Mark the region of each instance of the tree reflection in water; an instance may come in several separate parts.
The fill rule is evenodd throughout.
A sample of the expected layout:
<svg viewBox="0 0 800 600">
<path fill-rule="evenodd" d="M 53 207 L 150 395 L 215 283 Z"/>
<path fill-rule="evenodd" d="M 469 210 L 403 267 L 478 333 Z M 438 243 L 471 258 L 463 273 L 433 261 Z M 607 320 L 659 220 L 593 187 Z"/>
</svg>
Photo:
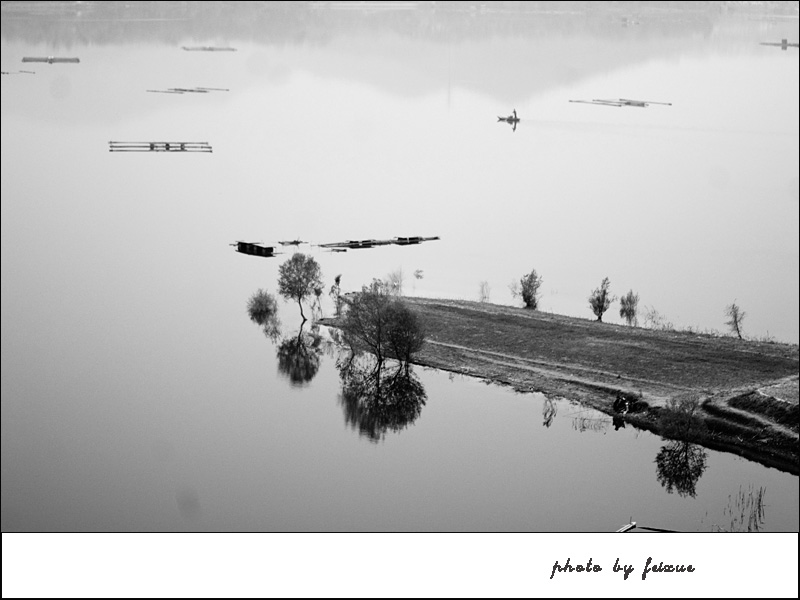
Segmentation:
<svg viewBox="0 0 800 600">
<path fill-rule="evenodd" d="M 280 321 L 278 318 L 278 311 L 277 302 L 273 295 L 263 289 L 259 289 L 251 297 L 248 301 L 247 306 L 248 315 L 252 321 L 261 326 L 265 336 L 276 343 L 280 335 Z"/>
<path fill-rule="evenodd" d="M 372 442 L 382 441 L 388 431 L 399 432 L 412 424 L 419 416 L 426 401 L 426 393 L 422 384 L 412 371 L 401 364 L 394 367 L 390 367 L 378 362 L 370 355 L 350 356 L 337 362 L 342 385 L 339 401 L 343 409 L 346 423 Z"/>
<path fill-rule="evenodd" d="M 707 454 L 703 447 L 684 441 L 671 441 L 661 448 L 655 460 L 657 467 L 657 479 L 670 495 L 675 490 L 681 497 L 696 497 L 696 484 L 706 468 Z"/>
<path fill-rule="evenodd" d="M 321 339 L 317 330 L 312 329 L 312 333 L 305 333 L 302 325 L 297 336 L 284 338 L 277 349 L 278 371 L 289 379 L 292 386 L 300 387 L 306 385 L 315 377 L 319 370 L 322 356 Z"/>
<path fill-rule="evenodd" d="M 552 425 L 554 419 L 557 413 L 557 407 L 553 399 L 545 398 L 543 405 L 542 413 L 543 417 L 543 425 L 548 428 Z"/>
<path fill-rule="evenodd" d="M 586 417 L 582 416 L 580 417 L 574 417 L 572 421 L 572 426 L 574 430 L 582 433 L 587 431 L 600 432 L 605 434 L 608 428 L 608 419 L 604 417 Z"/>
</svg>

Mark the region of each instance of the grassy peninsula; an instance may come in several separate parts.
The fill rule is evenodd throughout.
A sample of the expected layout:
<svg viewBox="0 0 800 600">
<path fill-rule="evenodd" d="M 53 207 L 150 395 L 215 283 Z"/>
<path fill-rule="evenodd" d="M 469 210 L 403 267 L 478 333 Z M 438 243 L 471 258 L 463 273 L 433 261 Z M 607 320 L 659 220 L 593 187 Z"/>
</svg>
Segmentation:
<svg viewBox="0 0 800 600">
<path fill-rule="evenodd" d="M 692 395 L 700 400 L 707 433 L 702 439 L 691 440 L 713 449 L 733 452 L 766 465 L 796 474 L 800 473 L 798 466 L 798 382 L 800 363 L 797 345 L 742 340 L 729 336 L 714 336 L 687 332 L 654 330 L 610 324 L 513 307 L 477 302 L 406 297 L 404 301 L 417 313 L 427 333 L 425 345 L 413 358 L 415 364 L 478 377 L 525 392 L 540 392 L 550 397 L 560 397 L 587 405 L 611 415 L 618 393 L 637 399 L 637 409 L 618 416 L 632 425 L 659 433 L 660 416 L 670 398 Z M 324 319 L 322 324 L 336 326 L 334 319 Z"/>
</svg>

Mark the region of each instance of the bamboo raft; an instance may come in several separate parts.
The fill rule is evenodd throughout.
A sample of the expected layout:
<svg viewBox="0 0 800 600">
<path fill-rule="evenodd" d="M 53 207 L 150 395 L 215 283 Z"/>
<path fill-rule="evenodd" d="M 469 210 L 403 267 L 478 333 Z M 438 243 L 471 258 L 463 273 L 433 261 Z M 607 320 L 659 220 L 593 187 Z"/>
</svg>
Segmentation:
<svg viewBox="0 0 800 600">
<path fill-rule="evenodd" d="M 387 240 L 379 240 L 373 239 L 353 241 L 355 240 L 349 240 L 342 242 L 338 242 L 318 244 L 319 247 L 334 249 L 362 249 L 393 244 L 402 246 L 419 244 L 426 241 L 439 240 L 439 236 L 427 237 L 414 236 L 410 237 L 398 237 Z"/>
<path fill-rule="evenodd" d="M 109 152 L 208 152 L 212 152 L 212 147 L 206 142 L 131 142 L 109 141 Z"/>
<path fill-rule="evenodd" d="M 145 92 L 158 93 L 182 94 L 187 93 L 208 93 L 214 91 L 229 91 L 229 88 L 219 88 L 197 87 L 192 88 L 168 88 L 163 90 L 149 89 Z"/>
<path fill-rule="evenodd" d="M 203 46 L 193 46 L 195 47 L 182 46 L 182 49 L 186 51 L 236 51 L 236 49 L 231 47 L 225 47 Z"/>
<path fill-rule="evenodd" d="M 42 62 L 51 64 L 56 63 L 79 63 L 80 59 L 76 57 L 72 58 L 62 58 L 50 56 L 45 57 L 23 57 L 21 62 Z"/>
<path fill-rule="evenodd" d="M 778 42 L 760 42 L 761 45 L 771 46 L 775 46 L 780 47 L 785 50 L 789 47 L 800 47 L 800 46 L 797 42 L 791 43 L 787 41 L 789 40 L 785 38 Z"/>
</svg>

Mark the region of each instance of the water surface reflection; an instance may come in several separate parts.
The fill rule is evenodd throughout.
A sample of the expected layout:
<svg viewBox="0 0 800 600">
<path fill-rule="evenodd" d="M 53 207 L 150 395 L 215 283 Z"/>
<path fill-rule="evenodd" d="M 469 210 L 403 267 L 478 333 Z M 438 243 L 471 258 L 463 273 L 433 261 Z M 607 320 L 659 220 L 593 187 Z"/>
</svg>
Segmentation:
<svg viewBox="0 0 800 600">
<path fill-rule="evenodd" d="M 697 483 L 704 472 L 707 464 L 707 453 L 704 447 L 684 441 L 678 441 L 674 440 L 662 446 L 655 460 L 657 467 L 657 479 L 669 494 L 676 492 L 679 496 L 694 498 L 697 494 Z"/>
<path fill-rule="evenodd" d="M 304 332 L 305 321 L 296 336 L 285 337 L 277 347 L 278 371 L 290 381 L 291 385 L 301 387 L 308 384 L 317 374 L 319 370 L 323 351 L 321 347 L 321 337 L 316 329 L 312 328 L 311 332 Z"/>
<path fill-rule="evenodd" d="M 342 387 L 339 397 L 339 402 L 344 412 L 346 423 L 372 442 L 377 442 L 383 440 L 387 432 L 400 432 L 415 422 L 420 415 L 427 398 L 424 386 L 408 366 L 380 364 L 371 356 L 362 354 L 337 361 Z"/>
<path fill-rule="evenodd" d="M 277 302 L 274 296 L 265 290 L 259 289 L 249 299 L 247 305 L 247 312 L 253 322 L 261 326 L 266 337 L 274 342 L 281 336 L 281 325 L 278 313 L 278 307 Z"/>
</svg>

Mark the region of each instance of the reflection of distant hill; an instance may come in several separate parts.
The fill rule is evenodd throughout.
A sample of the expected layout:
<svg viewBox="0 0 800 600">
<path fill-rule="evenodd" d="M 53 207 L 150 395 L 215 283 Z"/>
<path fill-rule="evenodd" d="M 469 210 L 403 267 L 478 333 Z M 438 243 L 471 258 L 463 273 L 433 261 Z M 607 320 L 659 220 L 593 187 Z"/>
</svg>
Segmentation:
<svg viewBox="0 0 800 600">
<path fill-rule="evenodd" d="M 46 43 L 67 48 L 76 43 L 113 44 L 147 41 L 173 43 L 186 38 L 224 38 L 272 44 L 298 43 L 323 44 L 336 37 L 377 29 L 431 41 L 477 40 L 497 36 L 565 35 L 569 34 L 617 36 L 622 28 L 636 30 L 640 35 L 687 36 L 708 33 L 718 18 L 748 9 L 748 3 L 732 2 L 472 2 L 394 2 L 384 5 L 374 2 L 189 2 L 144 1 L 136 2 L 2 2 L 2 36 L 4 40 Z M 797 2 L 750 3 L 762 12 L 774 15 L 797 15 Z"/>
<path fill-rule="evenodd" d="M 765 32 L 783 32 L 768 38 L 792 37 L 797 27 L 797 2 L 742 3 L 738 2 L 398 2 L 186 2 L 148 1 L 144 2 L 2 2 L 2 36 L 5 41 L 46 45 L 65 52 L 77 45 L 105 46 L 148 43 L 173 46 L 188 45 L 241 46 L 302 46 L 317 51 L 303 64 L 292 65 L 322 76 L 361 81 L 398 95 L 415 96 L 451 84 L 513 102 L 554 86 L 565 85 L 596 74 L 666 58 L 677 57 L 700 49 L 706 53 L 711 45 L 737 46 L 754 53 Z M 760 31 L 753 17 L 771 18 Z M 745 11 L 748 19 L 734 18 Z"/>
</svg>

